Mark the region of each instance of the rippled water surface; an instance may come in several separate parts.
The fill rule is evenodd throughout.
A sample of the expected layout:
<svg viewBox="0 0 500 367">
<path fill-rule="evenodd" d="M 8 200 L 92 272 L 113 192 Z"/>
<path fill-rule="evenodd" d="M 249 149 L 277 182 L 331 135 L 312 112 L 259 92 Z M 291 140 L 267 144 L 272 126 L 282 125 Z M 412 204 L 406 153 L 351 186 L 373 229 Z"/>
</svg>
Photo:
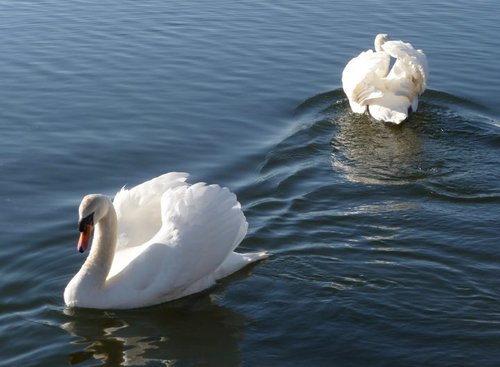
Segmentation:
<svg viewBox="0 0 500 367">
<path fill-rule="evenodd" d="M 498 18 L 500 4 L 496 0 L 419 2 L 381 1 L 183 1 L 0 1 L 0 276 L 0 365 L 17 366 L 497 366 L 500 360 L 500 235 L 500 109 L 499 105 L 500 45 Z M 124 185 L 132 186 L 167 171 L 190 171 L 192 183 L 199 180 L 227 185 L 238 195 L 249 223 L 249 233 L 240 246 L 241 251 L 269 250 L 273 256 L 228 278 L 207 292 L 148 309 L 126 311 L 70 309 L 63 307 L 62 290 L 85 259 L 76 251 L 78 202 L 85 193 L 98 192 L 112 195 Z M 341 71 L 349 59 L 372 45 L 374 35 L 383 31 L 426 51 L 431 71 L 429 87 L 412 119 L 396 127 L 351 114 L 340 84 Z"/>
</svg>

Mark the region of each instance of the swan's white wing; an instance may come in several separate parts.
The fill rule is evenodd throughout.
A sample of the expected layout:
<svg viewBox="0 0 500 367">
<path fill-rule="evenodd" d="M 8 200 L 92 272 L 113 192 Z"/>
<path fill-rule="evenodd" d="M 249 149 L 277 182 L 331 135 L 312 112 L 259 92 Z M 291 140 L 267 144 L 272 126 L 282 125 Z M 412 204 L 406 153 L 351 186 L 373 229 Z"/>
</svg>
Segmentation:
<svg viewBox="0 0 500 367">
<path fill-rule="evenodd" d="M 411 44 L 400 41 L 387 41 L 382 46 L 383 50 L 391 56 L 396 58 L 397 60 L 390 72 L 389 78 L 405 78 L 413 84 L 416 96 L 421 94 L 426 90 L 428 75 L 428 66 L 425 54 L 420 50 L 415 50 Z"/>
<path fill-rule="evenodd" d="M 200 183 L 190 186 L 182 186 L 166 191 L 161 200 L 162 228 L 147 244 L 133 249 L 126 249 L 115 254 L 115 262 L 122 268 L 113 278 L 109 279 L 109 296 L 115 300 L 115 307 L 138 307 L 167 301 L 200 291 L 214 284 L 218 274 L 217 271 L 221 265 L 245 236 L 248 225 L 235 195 L 226 188 Z"/>
<path fill-rule="evenodd" d="M 157 233 L 161 226 L 161 220 L 160 203 L 162 195 L 169 189 L 181 186 L 186 186 L 187 173 L 171 172 L 152 179 L 130 189 L 123 189 L 117 193 L 113 201 L 114 206 L 118 217 L 118 250 L 125 248 L 133 247 L 144 243 L 149 240 Z"/>
<path fill-rule="evenodd" d="M 342 75 L 342 82 L 343 88 L 349 100 L 351 108 L 355 113 L 363 113 L 366 109 L 366 105 L 373 99 L 383 97 L 383 85 L 380 80 L 388 74 L 390 62 L 390 57 L 386 54 L 382 52 L 375 52 L 369 50 L 359 54 L 358 56 L 350 60 L 344 69 Z"/>
<path fill-rule="evenodd" d="M 181 253 L 182 265 L 175 282 L 177 287 L 182 287 L 193 282 L 198 279 L 211 274 L 223 263 L 226 258 L 238 245 L 243 239 L 247 232 L 248 225 L 235 194 L 217 185 L 207 185 L 203 183 L 198 183 L 192 186 L 179 188 L 166 193 L 162 199 L 162 219 L 163 225 L 159 235 L 160 239 L 174 231 L 176 235 L 171 244 Z"/>
</svg>

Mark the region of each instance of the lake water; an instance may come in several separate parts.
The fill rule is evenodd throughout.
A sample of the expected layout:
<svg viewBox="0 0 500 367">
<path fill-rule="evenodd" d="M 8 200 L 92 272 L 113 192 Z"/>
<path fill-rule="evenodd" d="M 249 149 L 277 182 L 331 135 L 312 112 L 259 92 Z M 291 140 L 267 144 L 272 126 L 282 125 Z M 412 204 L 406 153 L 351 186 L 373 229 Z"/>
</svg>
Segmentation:
<svg viewBox="0 0 500 367">
<path fill-rule="evenodd" d="M 85 0 L 0 1 L 0 300 L 0 366 L 500 366 L 500 103 L 499 1 L 305 1 L 107 1 Z M 117 312 L 65 308 L 62 298 L 64 287 L 86 258 L 76 252 L 78 204 L 86 193 L 99 192 L 112 195 L 124 185 L 132 186 L 168 171 L 190 171 L 190 182 L 203 181 L 228 186 L 238 195 L 249 223 L 249 232 L 239 251 L 271 251 L 272 257 L 227 279 L 205 293 L 147 309 Z M 351 114 L 340 84 L 341 72 L 348 59 L 371 47 L 374 35 L 381 32 L 408 41 L 428 54 L 431 81 L 417 112 L 403 126 L 393 127 Z"/>
</svg>

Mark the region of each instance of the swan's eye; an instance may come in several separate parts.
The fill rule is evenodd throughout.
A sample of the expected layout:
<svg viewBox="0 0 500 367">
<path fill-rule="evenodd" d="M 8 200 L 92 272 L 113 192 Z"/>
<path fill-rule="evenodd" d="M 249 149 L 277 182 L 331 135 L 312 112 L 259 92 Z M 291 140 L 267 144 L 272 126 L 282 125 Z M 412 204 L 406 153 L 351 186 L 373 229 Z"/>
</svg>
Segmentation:
<svg viewBox="0 0 500 367">
<path fill-rule="evenodd" d="M 88 225 L 94 225 L 94 213 L 93 213 L 88 216 L 84 218 L 82 218 L 79 222 L 79 232 L 84 232 L 84 231 Z"/>
</svg>

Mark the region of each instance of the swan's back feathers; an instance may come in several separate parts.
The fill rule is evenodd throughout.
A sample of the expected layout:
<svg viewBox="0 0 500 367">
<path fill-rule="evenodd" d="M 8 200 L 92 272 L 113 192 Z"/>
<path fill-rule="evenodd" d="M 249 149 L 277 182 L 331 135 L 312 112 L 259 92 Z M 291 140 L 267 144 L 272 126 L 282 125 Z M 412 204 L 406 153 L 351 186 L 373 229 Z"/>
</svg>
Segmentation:
<svg viewBox="0 0 500 367">
<path fill-rule="evenodd" d="M 130 189 L 122 188 L 116 195 L 113 202 L 117 215 L 118 221 L 118 242 L 117 249 L 122 249 L 136 246 L 144 243 L 157 233 L 161 226 L 160 204 L 162 196 L 167 190 L 181 186 L 186 186 L 187 173 L 172 172 L 160 176 L 145 182 Z"/>
</svg>

